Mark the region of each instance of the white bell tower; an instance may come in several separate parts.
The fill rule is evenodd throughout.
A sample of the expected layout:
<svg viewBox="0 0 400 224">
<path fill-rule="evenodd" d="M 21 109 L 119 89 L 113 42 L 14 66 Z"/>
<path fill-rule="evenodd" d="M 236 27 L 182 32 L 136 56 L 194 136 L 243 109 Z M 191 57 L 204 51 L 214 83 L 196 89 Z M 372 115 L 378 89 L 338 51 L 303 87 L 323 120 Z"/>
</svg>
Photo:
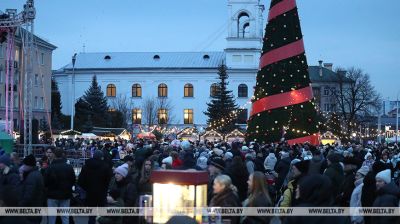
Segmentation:
<svg viewBox="0 0 400 224">
<path fill-rule="evenodd" d="M 249 69 L 258 68 L 260 53 L 262 46 L 262 40 L 264 27 L 263 18 L 264 5 L 260 5 L 260 0 L 228 0 L 229 20 L 227 43 L 227 48 L 225 49 L 226 55 L 226 65 L 230 68 L 238 68 Z"/>
</svg>

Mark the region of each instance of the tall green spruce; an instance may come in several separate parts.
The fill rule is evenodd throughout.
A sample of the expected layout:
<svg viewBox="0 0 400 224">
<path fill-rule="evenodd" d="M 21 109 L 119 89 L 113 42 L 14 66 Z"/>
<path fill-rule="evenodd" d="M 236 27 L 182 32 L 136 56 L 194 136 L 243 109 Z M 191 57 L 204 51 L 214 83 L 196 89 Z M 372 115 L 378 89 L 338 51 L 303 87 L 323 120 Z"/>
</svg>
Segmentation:
<svg viewBox="0 0 400 224">
<path fill-rule="evenodd" d="M 208 116 L 207 122 L 211 128 L 225 134 L 235 129 L 236 125 L 235 126 L 236 120 L 232 118 L 233 112 L 238 109 L 231 91 L 226 89 L 229 83 L 227 80 L 229 77 L 227 73 L 227 67 L 223 64 L 218 67 L 219 83 L 214 94 L 211 94 L 211 102 L 207 103 L 208 107 L 207 111 L 203 113 Z"/>
<path fill-rule="evenodd" d="M 75 105 L 75 123 L 77 124 L 77 128 L 80 127 L 81 131 L 90 131 L 93 126 L 102 127 L 109 127 L 109 119 L 107 99 L 104 94 L 101 88 L 98 84 L 96 76 L 93 76 L 91 85 L 84 95 L 79 99 Z"/>
<path fill-rule="evenodd" d="M 51 81 L 51 109 L 52 107 L 51 114 L 51 124 L 54 129 L 62 129 L 62 118 L 63 116 L 61 111 L 62 107 L 61 100 L 61 96 L 59 91 L 57 82 L 53 79 Z"/>
<path fill-rule="evenodd" d="M 290 98 L 293 94 L 295 90 L 299 91 L 305 89 L 310 92 L 312 91 L 308 88 L 310 84 L 307 61 L 303 46 L 303 36 L 301 30 L 297 7 L 293 1 L 281 0 L 272 0 L 269 15 L 269 21 L 266 27 L 264 36 L 262 53 L 253 100 L 253 112 L 256 101 L 265 103 L 261 107 L 268 108 L 272 105 L 270 100 L 272 99 L 280 105 L 287 103 L 287 105 L 275 107 L 263 110 L 252 115 L 248 121 L 247 140 L 262 142 L 278 142 L 283 138 L 286 140 L 297 140 L 304 137 L 313 136 L 318 132 L 318 121 L 315 107 L 312 99 L 295 104 Z"/>
</svg>

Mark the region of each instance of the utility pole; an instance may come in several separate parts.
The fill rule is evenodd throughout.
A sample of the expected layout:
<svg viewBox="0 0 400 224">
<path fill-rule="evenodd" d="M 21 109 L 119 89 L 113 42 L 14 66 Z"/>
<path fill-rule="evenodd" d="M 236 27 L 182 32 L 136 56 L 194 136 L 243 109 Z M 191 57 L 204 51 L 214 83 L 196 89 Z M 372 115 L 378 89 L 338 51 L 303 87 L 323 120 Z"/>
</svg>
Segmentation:
<svg viewBox="0 0 400 224">
<path fill-rule="evenodd" d="M 72 57 L 72 97 L 71 114 L 71 130 L 74 130 L 74 123 L 75 105 L 75 68 L 76 56 L 77 54 L 75 53 Z"/>
</svg>

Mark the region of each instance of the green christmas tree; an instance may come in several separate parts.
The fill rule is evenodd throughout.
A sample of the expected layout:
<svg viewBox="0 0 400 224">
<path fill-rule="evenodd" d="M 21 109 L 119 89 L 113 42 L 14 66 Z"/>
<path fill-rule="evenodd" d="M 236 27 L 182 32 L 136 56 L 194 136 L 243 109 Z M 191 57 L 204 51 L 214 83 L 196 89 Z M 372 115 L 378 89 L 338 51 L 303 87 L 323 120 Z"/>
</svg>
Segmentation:
<svg viewBox="0 0 400 224">
<path fill-rule="evenodd" d="M 91 109 L 89 104 L 81 97 L 77 101 L 75 105 L 75 121 L 74 119 L 76 131 L 77 130 L 83 132 L 89 132 L 92 130 L 93 126 L 92 119 L 93 113 Z"/>
<path fill-rule="evenodd" d="M 295 143 L 315 140 L 318 132 L 318 122 L 316 116 L 316 111 L 313 99 L 308 70 L 307 60 L 305 54 L 303 40 L 298 13 L 295 1 L 277 0 L 272 0 L 267 24 L 263 44 L 262 54 L 260 60 L 260 68 L 257 75 L 257 81 L 254 95 L 252 101 L 252 111 L 251 116 L 248 122 L 247 139 L 260 142 L 278 142 L 283 138 L 291 143 Z"/>
<path fill-rule="evenodd" d="M 211 95 L 211 102 L 206 104 L 208 107 L 206 112 L 203 113 L 208 116 L 207 122 L 210 127 L 224 134 L 229 132 L 235 129 L 236 125 L 235 126 L 236 119 L 234 119 L 234 113 L 238 109 L 231 91 L 226 89 L 229 83 L 227 80 L 229 77 L 227 73 L 227 67 L 223 64 L 218 67 L 218 76 L 219 82 L 216 89 L 215 93 Z"/>
<path fill-rule="evenodd" d="M 86 102 L 91 113 L 91 122 L 92 122 L 94 126 L 101 127 L 107 127 L 109 119 L 108 114 L 108 108 L 107 99 L 104 94 L 101 88 L 98 84 L 96 76 L 94 75 L 92 79 L 92 81 L 91 85 L 82 98 L 82 100 Z"/>
<path fill-rule="evenodd" d="M 62 107 L 61 100 L 61 96 L 59 91 L 57 82 L 53 79 L 51 81 L 51 109 L 52 107 L 51 114 L 51 124 L 54 129 L 62 129 L 62 116 L 63 116 L 61 111 Z"/>
</svg>

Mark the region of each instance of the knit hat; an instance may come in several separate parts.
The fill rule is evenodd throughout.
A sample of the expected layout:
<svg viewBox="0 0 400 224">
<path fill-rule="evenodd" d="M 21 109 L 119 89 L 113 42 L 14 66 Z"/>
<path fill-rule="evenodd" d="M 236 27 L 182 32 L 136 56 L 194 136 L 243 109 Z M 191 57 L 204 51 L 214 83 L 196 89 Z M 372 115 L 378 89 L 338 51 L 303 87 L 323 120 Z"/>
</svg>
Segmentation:
<svg viewBox="0 0 400 224">
<path fill-rule="evenodd" d="M 362 174 L 364 176 L 366 176 L 369 171 L 369 167 L 367 166 L 363 166 L 356 172 Z"/>
<path fill-rule="evenodd" d="M 250 149 L 246 146 L 242 146 L 242 151 L 248 151 Z"/>
<path fill-rule="evenodd" d="M 281 158 L 281 159 L 286 158 L 290 157 L 289 156 L 289 153 L 284 151 L 282 151 L 280 152 Z"/>
<path fill-rule="evenodd" d="M 211 159 L 210 164 L 211 165 L 212 165 L 219 169 L 224 170 L 225 168 L 225 161 L 221 160 L 223 159 L 219 157 L 215 157 Z"/>
<path fill-rule="evenodd" d="M 368 157 L 373 155 L 369 152 L 364 156 L 364 160 L 367 160 Z"/>
<path fill-rule="evenodd" d="M 190 149 L 191 145 L 189 141 L 185 140 L 183 141 L 182 141 L 180 145 L 183 150 L 187 150 Z"/>
<path fill-rule="evenodd" d="M 222 150 L 218 148 L 214 148 L 213 151 L 217 156 L 222 156 L 223 154 L 223 150 Z"/>
<path fill-rule="evenodd" d="M 202 156 L 197 159 L 197 163 L 196 165 L 202 169 L 203 169 L 203 170 L 207 168 L 207 158 Z"/>
<path fill-rule="evenodd" d="M 114 172 L 119 174 L 123 176 L 124 177 L 126 177 L 128 175 L 128 171 L 125 167 L 119 166 L 116 168 L 115 168 Z"/>
<path fill-rule="evenodd" d="M 2 154 L 4 155 L 0 156 L 0 163 L 1 163 L 7 166 L 10 166 L 11 162 L 9 154 L 5 153 L 7 154 Z"/>
<path fill-rule="evenodd" d="M 173 160 L 171 156 L 169 156 L 165 158 L 162 160 L 162 163 L 166 163 L 172 165 Z"/>
<path fill-rule="evenodd" d="M 29 166 L 33 167 L 36 166 L 36 158 L 32 155 L 34 154 L 31 154 L 27 156 L 23 159 L 23 164 Z"/>
<path fill-rule="evenodd" d="M 375 178 L 377 180 L 379 179 L 384 181 L 387 185 L 388 184 L 391 182 L 391 170 L 389 169 L 385 169 L 387 170 L 384 170 L 378 173 Z"/>
<path fill-rule="evenodd" d="M 226 152 L 224 156 L 225 161 L 226 160 L 231 159 L 233 158 L 233 154 L 230 152 Z"/>
<path fill-rule="evenodd" d="M 303 174 L 308 172 L 310 161 L 308 160 L 305 160 L 298 162 L 293 165 L 296 167 L 302 174 L 303 172 Z"/>
<path fill-rule="evenodd" d="M 333 154 L 328 155 L 327 159 L 332 163 L 339 163 L 341 158 L 339 157 L 341 156 L 336 153 L 331 153 Z"/>
</svg>

